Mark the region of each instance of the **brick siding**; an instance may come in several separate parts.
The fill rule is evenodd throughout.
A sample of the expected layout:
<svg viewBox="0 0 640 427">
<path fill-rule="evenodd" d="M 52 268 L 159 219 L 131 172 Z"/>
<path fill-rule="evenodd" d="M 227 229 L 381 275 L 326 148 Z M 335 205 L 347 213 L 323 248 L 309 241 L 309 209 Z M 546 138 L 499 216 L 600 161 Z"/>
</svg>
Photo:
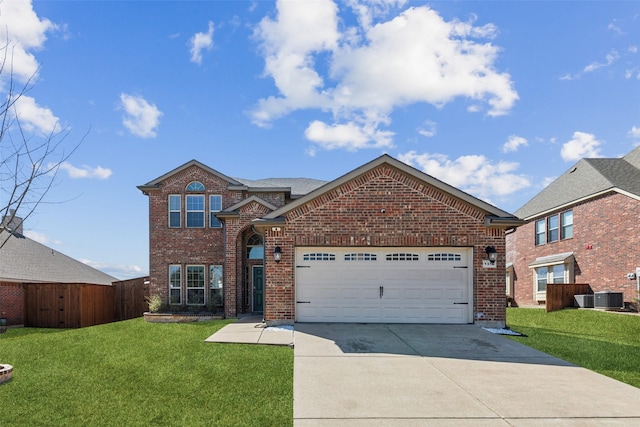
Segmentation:
<svg viewBox="0 0 640 427">
<path fill-rule="evenodd" d="M 535 219 L 520 227 L 506 238 L 508 261 L 513 263 L 515 276 L 514 288 L 515 292 L 514 299 L 516 304 L 523 306 L 536 304 L 534 292 L 534 269 L 527 268 L 536 258 L 573 251 L 575 260 L 574 271 L 575 275 L 574 283 L 589 283 L 594 292 L 610 290 L 623 292 L 625 302 L 633 302 L 637 296 L 637 282 L 626 278 L 627 273 L 635 273 L 636 267 L 640 267 L 640 234 L 638 230 L 638 218 L 640 218 L 640 201 L 618 193 L 612 192 L 559 211 L 573 210 L 573 238 L 535 246 Z"/>
<path fill-rule="evenodd" d="M 505 325 L 504 279 L 505 251 L 504 230 L 484 227 L 485 213 L 474 206 L 428 185 L 393 167 L 382 165 L 286 213 L 286 224 L 278 231 L 265 229 L 265 320 L 289 322 L 295 320 L 294 255 L 296 246 L 362 246 L 473 247 L 474 318 L 485 322 Z M 225 229 L 168 229 L 168 195 L 183 194 L 189 182 L 196 180 L 205 184 L 205 194 L 221 194 L 223 210 L 251 196 L 245 191 L 229 191 L 227 182 L 194 165 L 167 178 L 157 190 L 149 190 L 150 252 L 150 293 L 160 295 L 165 303 L 168 298 L 168 264 L 204 264 L 224 264 L 225 316 L 234 317 L 248 310 L 242 303 L 245 296 L 244 270 L 248 264 L 243 258 L 243 241 L 253 230 L 251 220 L 266 215 L 269 209 L 256 201 L 244 205 L 235 217 L 225 218 Z M 482 269 L 485 246 L 494 246 L 500 255 L 495 269 Z M 257 195 L 277 207 L 287 202 L 283 194 L 266 193 Z M 276 245 L 283 249 L 282 261 L 276 265 L 271 255 Z M 208 197 L 205 197 L 205 214 L 208 207 Z M 183 199 L 182 218 L 184 224 L 185 215 Z"/>
<path fill-rule="evenodd" d="M 19 325 L 24 324 L 25 292 L 22 284 L 4 282 L 0 282 L 0 317 L 4 317 L 8 319 L 8 325 Z"/>
<path fill-rule="evenodd" d="M 294 320 L 294 255 L 296 246 L 416 246 L 421 247 L 444 246 L 474 247 L 474 316 L 480 320 L 500 324 L 505 323 L 504 270 L 504 231 L 500 229 L 487 229 L 484 224 L 485 213 L 473 206 L 425 184 L 391 167 L 381 166 L 293 210 L 286 214 L 286 226 L 279 231 L 267 231 L 266 254 L 272 253 L 275 246 L 280 246 L 283 250 L 282 260 L 278 265 L 267 256 L 266 275 L 266 303 L 265 320 Z M 500 255 L 496 269 L 482 269 L 486 246 L 494 246 Z"/>
</svg>

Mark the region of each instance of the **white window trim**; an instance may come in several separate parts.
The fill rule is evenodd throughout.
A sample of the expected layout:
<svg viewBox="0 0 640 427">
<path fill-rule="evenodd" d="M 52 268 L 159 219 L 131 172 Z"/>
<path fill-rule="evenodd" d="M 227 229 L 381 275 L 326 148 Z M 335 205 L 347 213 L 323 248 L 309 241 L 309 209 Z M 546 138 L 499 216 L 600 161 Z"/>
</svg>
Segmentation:
<svg viewBox="0 0 640 427">
<path fill-rule="evenodd" d="M 206 305 L 207 301 L 207 270 L 205 265 L 197 264 L 189 264 L 185 266 L 184 283 L 185 289 L 186 305 L 199 306 Z M 189 267 L 198 267 L 202 268 L 203 272 L 203 280 L 202 287 L 190 287 L 189 284 L 188 271 Z M 188 296 L 189 290 L 193 289 L 198 290 L 202 290 L 204 295 L 202 304 L 189 303 Z"/>
<path fill-rule="evenodd" d="M 205 205 L 206 199 L 203 194 L 185 194 L 185 228 L 199 229 L 207 227 L 206 226 L 207 221 L 205 217 L 206 207 Z M 189 210 L 187 200 L 188 197 L 202 197 L 203 201 L 203 206 L 202 210 L 192 210 L 194 209 Z M 189 213 L 202 213 L 203 219 L 202 226 L 197 227 L 188 225 L 188 219 Z"/>
<path fill-rule="evenodd" d="M 222 224 L 218 219 L 218 225 L 213 225 L 211 221 L 212 215 L 212 213 L 219 212 L 222 210 L 221 208 L 216 210 L 212 209 L 212 200 L 215 196 L 220 198 L 220 207 L 222 207 L 222 195 L 216 195 L 218 194 L 214 195 L 209 195 L 209 228 L 222 228 Z"/>
<path fill-rule="evenodd" d="M 537 269 L 545 267 L 547 268 L 547 284 L 553 284 L 553 267 L 557 265 L 564 265 L 563 283 L 574 283 L 574 259 L 572 255 L 563 262 L 558 262 L 547 264 L 542 264 L 531 267 L 533 270 L 533 294 L 536 301 L 546 301 L 546 290 L 543 292 L 538 292 L 538 280 Z"/>
<path fill-rule="evenodd" d="M 168 224 L 167 224 L 169 228 L 181 228 L 182 226 L 182 217 L 181 212 L 182 202 L 182 198 L 180 194 L 170 194 L 167 199 L 168 216 L 167 218 Z M 175 212 L 179 213 L 179 225 L 175 226 L 171 226 L 171 214 Z M 177 197 L 179 202 L 179 205 L 178 210 L 172 210 L 171 207 L 171 201 L 172 197 Z"/>
<path fill-rule="evenodd" d="M 183 295 L 182 287 L 183 279 L 183 274 L 182 265 L 178 264 L 169 264 L 167 272 L 168 272 L 168 284 L 169 294 L 167 300 L 168 304 L 175 305 L 182 305 Z M 172 285 L 171 274 L 171 267 L 178 267 L 180 274 L 180 282 L 177 287 Z M 179 303 L 171 302 L 171 290 L 175 289 L 179 289 Z"/>
</svg>

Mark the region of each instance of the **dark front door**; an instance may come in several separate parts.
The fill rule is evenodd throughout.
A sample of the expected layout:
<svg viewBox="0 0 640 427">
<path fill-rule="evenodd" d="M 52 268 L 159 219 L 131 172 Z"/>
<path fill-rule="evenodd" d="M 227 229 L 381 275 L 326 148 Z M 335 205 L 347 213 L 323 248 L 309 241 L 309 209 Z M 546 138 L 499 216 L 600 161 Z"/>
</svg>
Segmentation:
<svg viewBox="0 0 640 427">
<path fill-rule="evenodd" d="M 263 312 L 264 308 L 264 270 L 263 266 L 253 266 L 253 312 Z"/>
</svg>

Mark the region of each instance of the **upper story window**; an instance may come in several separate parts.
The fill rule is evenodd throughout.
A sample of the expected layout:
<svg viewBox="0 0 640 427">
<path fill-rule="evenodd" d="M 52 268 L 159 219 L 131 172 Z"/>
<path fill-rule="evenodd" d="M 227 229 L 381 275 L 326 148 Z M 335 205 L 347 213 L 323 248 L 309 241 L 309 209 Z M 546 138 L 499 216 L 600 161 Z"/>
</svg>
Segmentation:
<svg viewBox="0 0 640 427">
<path fill-rule="evenodd" d="M 181 227 L 181 195 L 169 195 L 169 201 L 168 199 L 169 207 L 169 228 L 177 228 Z"/>
<path fill-rule="evenodd" d="M 568 211 L 560 214 L 561 230 L 561 239 L 567 239 L 573 237 L 573 215 L 572 211 Z"/>
<path fill-rule="evenodd" d="M 554 242 L 559 240 L 559 219 L 558 215 L 554 215 L 549 217 L 548 218 L 548 231 L 547 235 L 548 237 L 547 241 L 550 242 Z"/>
<path fill-rule="evenodd" d="M 204 195 L 185 195 L 186 215 L 186 228 L 204 228 L 205 224 Z"/>
<path fill-rule="evenodd" d="M 186 188 L 186 191 L 204 191 L 205 189 L 204 185 L 200 182 L 198 181 L 194 181 L 190 183 L 189 183 Z"/>
<path fill-rule="evenodd" d="M 545 218 L 540 219 L 535 222 L 535 245 L 543 245 L 541 244 L 556 242 L 560 240 L 568 239 L 573 237 L 573 211 L 567 211 L 562 213 L 551 215 Z"/>
<path fill-rule="evenodd" d="M 543 220 L 537 220 L 535 224 L 535 244 L 538 245 L 544 244 L 546 241 L 546 219 L 541 219 Z"/>
<path fill-rule="evenodd" d="M 210 223 L 210 228 L 218 228 L 223 227 L 221 223 L 215 215 L 216 212 L 220 212 L 222 209 L 222 195 L 210 195 L 209 199 Z"/>
</svg>

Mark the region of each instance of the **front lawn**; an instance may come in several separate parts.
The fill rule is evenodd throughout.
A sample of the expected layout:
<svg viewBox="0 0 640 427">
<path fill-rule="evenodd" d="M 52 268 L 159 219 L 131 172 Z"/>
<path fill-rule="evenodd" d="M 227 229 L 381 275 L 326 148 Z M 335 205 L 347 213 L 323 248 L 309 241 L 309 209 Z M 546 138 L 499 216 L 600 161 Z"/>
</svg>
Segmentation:
<svg viewBox="0 0 640 427">
<path fill-rule="evenodd" d="M 570 362 L 640 388 L 640 315 L 630 315 L 589 310 L 567 309 L 549 313 L 542 309 L 507 308 L 507 325 L 512 329 L 529 337 L 509 337 L 514 340 Z"/>
<path fill-rule="evenodd" d="M 233 344 L 204 343 L 205 339 L 230 321 L 220 321 L 174 324 L 146 323 L 143 318 L 74 330 L 24 328 L 10 329 L 0 336 L 0 363 L 14 365 L 13 379 L 0 385 L 0 426 L 204 426 L 285 426 L 293 423 L 293 351 L 287 347 Z"/>
</svg>

